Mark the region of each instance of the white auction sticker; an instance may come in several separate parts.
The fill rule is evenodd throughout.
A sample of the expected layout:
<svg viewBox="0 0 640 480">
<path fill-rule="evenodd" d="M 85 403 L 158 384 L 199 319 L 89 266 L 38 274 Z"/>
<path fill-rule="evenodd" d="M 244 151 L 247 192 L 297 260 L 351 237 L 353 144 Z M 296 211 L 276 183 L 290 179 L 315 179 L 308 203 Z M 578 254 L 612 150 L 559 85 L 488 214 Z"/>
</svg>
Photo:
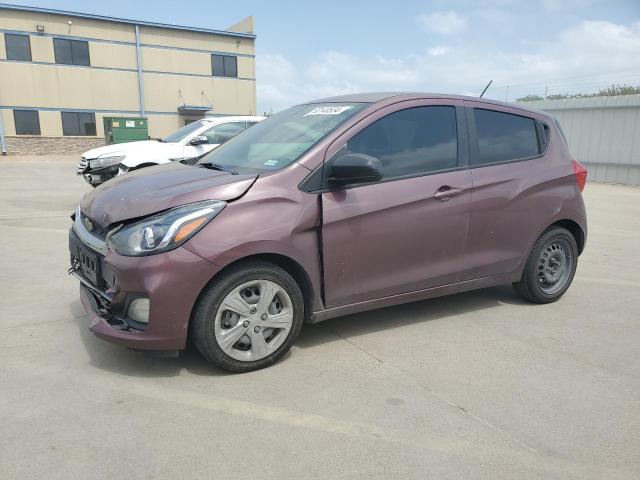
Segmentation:
<svg viewBox="0 0 640 480">
<path fill-rule="evenodd" d="M 328 106 L 316 107 L 309 112 L 303 116 L 322 115 L 338 115 L 344 112 L 353 108 L 350 104 L 349 106 Z"/>
</svg>

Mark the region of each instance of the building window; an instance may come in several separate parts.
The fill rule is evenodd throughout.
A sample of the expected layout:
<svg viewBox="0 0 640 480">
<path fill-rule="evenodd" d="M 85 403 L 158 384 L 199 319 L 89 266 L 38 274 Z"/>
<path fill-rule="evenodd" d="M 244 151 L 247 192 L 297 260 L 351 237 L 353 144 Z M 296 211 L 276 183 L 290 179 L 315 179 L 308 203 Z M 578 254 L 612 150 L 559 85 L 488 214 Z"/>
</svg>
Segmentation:
<svg viewBox="0 0 640 480">
<path fill-rule="evenodd" d="M 57 64 L 76 65 L 89 66 L 90 62 L 88 42 L 84 41 L 62 39 L 54 38 L 54 47 L 55 61 Z"/>
<path fill-rule="evenodd" d="M 16 135 L 41 135 L 38 112 L 33 110 L 13 110 Z"/>
<path fill-rule="evenodd" d="M 237 57 L 233 56 L 212 54 L 212 72 L 213 76 L 232 77 L 237 77 Z"/>
<path fill-rule="evenodd" d="M 62 116 L 63 136 L 96 136 L 96 129 L 95 114 L 93 113 L 77 112 L 62 112 Z"/>
<path fill-rule="evenodd" d="M 6 54 L 8 60 L 32 61 L 30 43 L 30 39 L 28 35 L 14 34 L 7 34 L 5 36 Z"/>
</svg>

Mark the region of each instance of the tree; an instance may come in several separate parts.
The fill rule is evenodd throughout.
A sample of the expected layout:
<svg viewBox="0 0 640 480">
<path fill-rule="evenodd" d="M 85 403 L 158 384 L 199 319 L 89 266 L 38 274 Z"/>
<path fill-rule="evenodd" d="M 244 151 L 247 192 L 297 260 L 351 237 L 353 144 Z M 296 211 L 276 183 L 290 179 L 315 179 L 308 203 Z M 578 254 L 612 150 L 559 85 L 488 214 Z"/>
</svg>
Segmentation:
<svg viewBox="0 0 640 480">
<path fill-rule="evenodd" d="M 620 85 L 621 84 L 616 85 L 612 84 L 611 86 L 600 90 L 596 93 L 584 93 L 570 94 L 568 93 L 547 95 L 546 100 L 568 99 L 581 98 L 588 98 L 606 96 L 614 96 L 636 94 L 640 94 L 640 86 Z M 531 94 L 516 100 L 520 102 L 535 101 L 544 100 L 544 98 L 538 95 L 533 95 Z"/>
</svg>

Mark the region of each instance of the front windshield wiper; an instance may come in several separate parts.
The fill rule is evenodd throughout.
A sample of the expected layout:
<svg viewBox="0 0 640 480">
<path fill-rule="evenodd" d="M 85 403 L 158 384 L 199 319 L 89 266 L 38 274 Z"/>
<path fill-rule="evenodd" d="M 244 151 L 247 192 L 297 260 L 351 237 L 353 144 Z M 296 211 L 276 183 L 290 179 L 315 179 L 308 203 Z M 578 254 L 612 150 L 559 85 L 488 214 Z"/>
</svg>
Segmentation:
<svg viewBox="0 0 640 480">
<path fill-rule="evenodd" d="M 214 170 L 223 171 L 229 173 L 233 175 L 238 175 L 238 172 L 230 169 L 227 167 L 211 162 L 202 162 L 197 164 L 200 165 L 206 168 Z"/>
<path fill-rule="evenodd" d="M 162 138 L 158 138 L 156 139 L 158 142 L 165 143 L 167 142 Z"/>
</svg>

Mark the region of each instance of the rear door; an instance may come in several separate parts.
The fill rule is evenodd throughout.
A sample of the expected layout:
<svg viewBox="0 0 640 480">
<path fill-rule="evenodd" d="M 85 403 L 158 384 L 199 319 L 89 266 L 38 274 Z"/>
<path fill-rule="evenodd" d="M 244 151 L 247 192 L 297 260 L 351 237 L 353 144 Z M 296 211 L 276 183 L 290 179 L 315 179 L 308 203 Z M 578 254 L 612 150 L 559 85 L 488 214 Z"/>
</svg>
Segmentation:
<svg viewBox="0 0 640 480">
<path fill-rule="evenodd" d="M 383 165 L 383 179 L 378 182 L 323 193 L 323 247 L 325 282 L 325 299 L 328 307 L 350 304 L 457 282 L 464 267 L 464 252 L 468 226 L 471 179 L 468 168 L 465 117 L 461 102 L 424 100 L 398 103 L 375 112 L 332 144 L 338 150 L 331 158 L 344 153 L 361 153 L 377 157 Z M 329 170 L 331 159 L 327 159 L 325 171 Z"/>
<path fill-rule="evenodd" d="M 469 133 L 470 159 L 473 185 L 467 257 L 468 269 L 464 274 L 465 279 L 473 279 L 513 272 L 519 268 L 540 228 L 538 217 L 546 215 L 551 217 L 550 204 L 553 200 L 549 184 L 553 176 L 546 157 L 546 142 L 543 137 L 544 126 L 536 120 L 534 115 L 522 110 L 478 102 L 466 101 Z"/>
</svg>

